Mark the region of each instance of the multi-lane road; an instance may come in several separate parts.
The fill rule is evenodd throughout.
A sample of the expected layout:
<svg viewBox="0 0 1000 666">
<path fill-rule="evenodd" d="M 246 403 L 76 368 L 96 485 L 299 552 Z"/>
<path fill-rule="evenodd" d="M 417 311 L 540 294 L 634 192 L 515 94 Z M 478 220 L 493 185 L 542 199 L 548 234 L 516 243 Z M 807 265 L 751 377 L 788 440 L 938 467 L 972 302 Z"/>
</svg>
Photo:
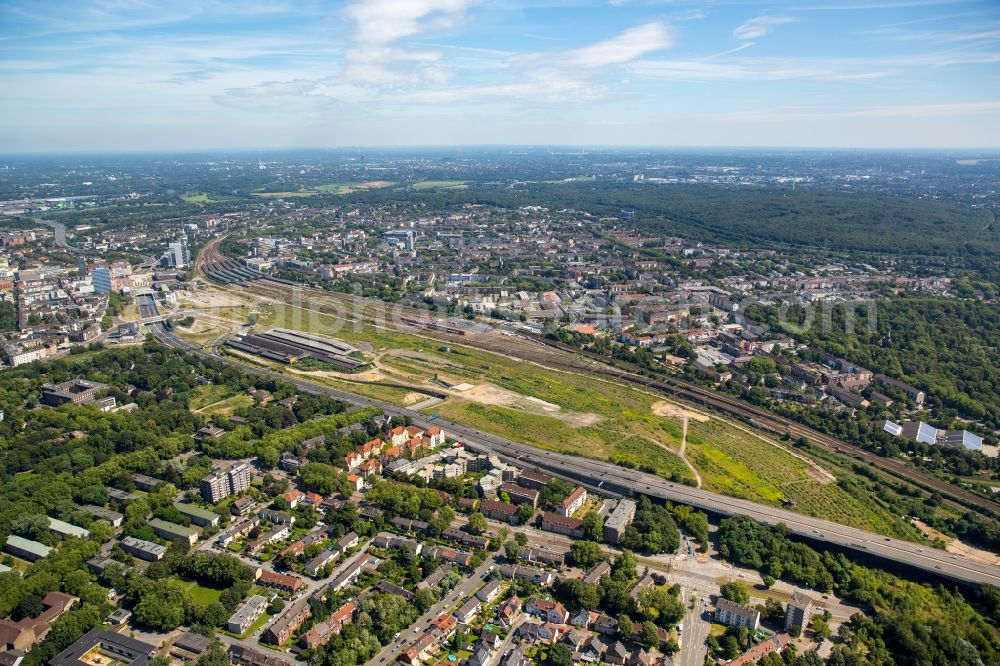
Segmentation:
<svg viewBox="0 0 1000 666">
<path fill-rule="evenodd" d="M 806 539 L 904 565 L 944 578 L 968 584 L 986 584 L 1000 586 L 1000 568 L 918 544 L 891 538 L 751 501 L 730 497 L 672 482 L 656 476 L 624 468 L 610 463 L 547 451 L 441 419 L 432 422 L 442 428 L 474 450 L 493 453 L 513 463 L 540 469 L 559 477 L 571 480 L 610 495 L 647 496 L 652 498 L 685 504 L 721 516 L 745 515 L 768 525 L 784 524 L 790 533 Z M 288 382 L 305 392 L 323 393 L 357 406 L 375 406 L 389 414 L 409 417 L 416 426 L 427 427 L 433 424 L 425 414 L 378 400 L 346 392 L 265 369 L 217 354 L 214 349 L 201 349 L 183 342 L 161 324 L 153 324 L 150 328 L 163 343 L 239 368 L 250 373 L 272 376 Z"/>
</svg>

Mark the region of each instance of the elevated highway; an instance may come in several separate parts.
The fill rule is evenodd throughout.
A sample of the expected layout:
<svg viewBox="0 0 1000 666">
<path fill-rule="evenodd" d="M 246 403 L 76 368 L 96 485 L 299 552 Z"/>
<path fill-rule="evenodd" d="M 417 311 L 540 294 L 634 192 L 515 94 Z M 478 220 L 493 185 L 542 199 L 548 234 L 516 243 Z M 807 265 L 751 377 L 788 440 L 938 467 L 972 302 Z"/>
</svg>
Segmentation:
<svg viewBox="0 0 1000 666">
<path fill-rule="evenodd" d="M 646 495 L 653 498 L 692 506 L 719 516 L 744 515 L 768 525 L 784 524 L 790 533 L 806 539 L 903 565 L 949 580 L 970 585 L 987 584 L 1000 587 L 1000 567 L 981 563 L 943 551 L 849 527 L 770 506 L 722 495 L 672 482 L 650 474 L 624 468 L 610 463 L 551 452 L 438 418 L 432 421 L 422 413 L 374 399 L 342 391 L 251 365 L 185 343 L 158 322 L 149 327 L 160 341 L 169 346 L 236 367 L 253 374 L 269 376 L 289 382 L 304 392 L 322 393 L 359 407 L 377 407 L 389 414 L 410 417 L 414 424 L 424 428 L 434 424 L 449 432 L 473 450 L 492 453 L 510 462 L 539 469 L 556 476 L 589 486 L 609 495 L 628 496 Z"/>
</svg>

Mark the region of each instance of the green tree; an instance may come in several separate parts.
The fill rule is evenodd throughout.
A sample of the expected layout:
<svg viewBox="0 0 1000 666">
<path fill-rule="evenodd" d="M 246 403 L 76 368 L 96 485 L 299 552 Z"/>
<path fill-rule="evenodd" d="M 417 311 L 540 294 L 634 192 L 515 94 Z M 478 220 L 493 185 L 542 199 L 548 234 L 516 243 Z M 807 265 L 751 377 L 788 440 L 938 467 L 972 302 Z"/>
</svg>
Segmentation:
<svg viewBox="0 0 1000 666">
<path fill-rule="evenodd" d="M 648 621 L 643 622 L 638 642 L 650 649 L 659 647 L 659 637 L 656 625 L 652 621 Z"/>
<path fill-rule="evenodd" d="M 468 519 L 468 528 L 469 532 L 475 535 L 480 535 L 487 531 L 488 527 L 488 523 L 484 515 L 479 512 L 473 512 Z"/>
<path fill-rule="evenodd" d="M 555 643 L 549 649 L 545 661 L 546 666 L 573 666 L 573 660 L 571 651 L 567 646 L 561 643 Z"/>
<path fill-rule="evenodd" d="M 637 561 L 634 554 L 628 549 L 622 551 L 618 558 L 614 561 L 612 569 L 612 575 L 616 580 L 625 582 L 633 580 L 637 577 Z"/>
<path fill-rule="evenodd" d="M 329 464 L 311 462 L 303 465 L 300 471 L 302 485 L 305 490 L 327 495 L 342 491 L 346 481 L 346 475 Z"/>
<path fill-rule="evenodd" d="M 222 604 L 218 602 L 213 602 L 206 607 L 203 618 L 203 622 L 208 625 L 214 627 L 220 627 L 226 624 L 230 614 Z"/>
<path fill-rule="evenodd" d="M 831 629 L 827 620 L 820 615 L 816 615 L 810 621 L 809 626 L 818 641 L 822 641 L 830 637 L 832 633 Z"/>
<path fill-rule="evenodd" d="M 720 591 L 722 597 L 732 602 L 745 605 L 749 602 L 749 590 L 747 585 L 741 581 L 731 581 L 721 586 Z"/>
<path fill-rule="evenodd" d="M 603 518 L 595 511 L 591 510 L 583 517 L 583 524 L 584 538 L 591 541 L 598 542 L 603 541 Z"/>
<path fill-rule="evenodd" d="M 570 559 L 573 564 L 582 568 L 589 568 L 593 566 L 598 562 L 604 559 L 604 555 L 601 550 L 598 544 L 592 541 L 587 541 L 579 540 L 572 543 L 570 551 Z"/>
<path fill-rule="evenodd" d="M 683 603 L 679 597 L 664 588 L 652 586 L 640 590 L 637 596 L 637 602 L 641 615 L 646 619 L 664 628 L 671 627 L 684 617 L 685 609 Z"/>
<path fill-rule="evenodd" d="M 139 600 L 134 609 L 135 618 L 141 624 L 158 630 L 167 631 L 174 629 L 183 623 L 185 615 L 185 593 L 178 580 L 167 579 L 155 581 L 149 581 L 143 587 L 139 594 Z"/>
<path fill-rule="evenodd" d="M 632 620 L 628 615 L 623 613 L 617 617 L 618 627 L 618 635 L 625 639 L 630 639 L 634 629 L 634 625 Z"/>
</svg>

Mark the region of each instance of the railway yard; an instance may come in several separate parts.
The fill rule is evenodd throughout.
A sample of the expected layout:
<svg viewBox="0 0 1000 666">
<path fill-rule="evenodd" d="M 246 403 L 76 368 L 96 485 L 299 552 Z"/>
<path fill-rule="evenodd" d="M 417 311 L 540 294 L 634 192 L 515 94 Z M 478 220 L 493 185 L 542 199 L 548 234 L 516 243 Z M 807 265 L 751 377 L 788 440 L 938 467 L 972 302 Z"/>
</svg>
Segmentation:
<svg viewBox="0 0 1000 666">
<path fill-rule="evenodd" d="M 224 288 L 268 298 L 278 304 L 296 303 L 316 312 L 361 322 L 380 328 L 415 333 L 450 344 L 463 345 L 559 371 L 581 373 L 680 400 L 744 422 L 764 432 L 794 438 L 802 437 L 831 454 L 845 456 L 862 461 L 897 479 L 926 491 L 939 493 L 958 510 L 971 507 L 988 514 L 996 514 L 1000 508 L 996 501 L 982 497 L 910 466 L 903 461 L 879 456 L 835 437 L 820 432 L 734 398 L 679 379 L 660 374 L 654 379 L 640 373 L 637 367 L 618 360 L 613 367 L 595 354 L 540 337 L 509 331 L 499 332 L 488 327 L 452 319 L 431 326 L 426 323 L 432 320 L 424 310 L 299 285 L 291 286 L 287 281 L 265 278 L 252 280 L 252 288 L 240 281 L 223 282 Z M 205 265 L 212 266 L 224 261 L 215 241 L 207 245 L 203 251 Z"/>
</svg>

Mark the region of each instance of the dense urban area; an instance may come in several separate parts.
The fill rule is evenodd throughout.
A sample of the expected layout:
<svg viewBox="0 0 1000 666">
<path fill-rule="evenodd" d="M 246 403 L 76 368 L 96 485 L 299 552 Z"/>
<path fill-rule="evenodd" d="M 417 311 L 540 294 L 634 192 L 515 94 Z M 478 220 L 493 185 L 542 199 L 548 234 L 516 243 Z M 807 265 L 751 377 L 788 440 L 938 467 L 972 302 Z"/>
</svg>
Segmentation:
<svg viewBox="0 0 1000 666">
<path fill-rule="evenodd" d="M 0 666 L 142 666 L 194 661 L 199 666 L 571 666 L 748 666 L 987 666 L 1000 663 L 1000 230 L 1000 157 L 979 154 L 734 151 L 545 150 L 525 148 L 3 158 L 0 169 L 0 544 Z"/>
</svg>

